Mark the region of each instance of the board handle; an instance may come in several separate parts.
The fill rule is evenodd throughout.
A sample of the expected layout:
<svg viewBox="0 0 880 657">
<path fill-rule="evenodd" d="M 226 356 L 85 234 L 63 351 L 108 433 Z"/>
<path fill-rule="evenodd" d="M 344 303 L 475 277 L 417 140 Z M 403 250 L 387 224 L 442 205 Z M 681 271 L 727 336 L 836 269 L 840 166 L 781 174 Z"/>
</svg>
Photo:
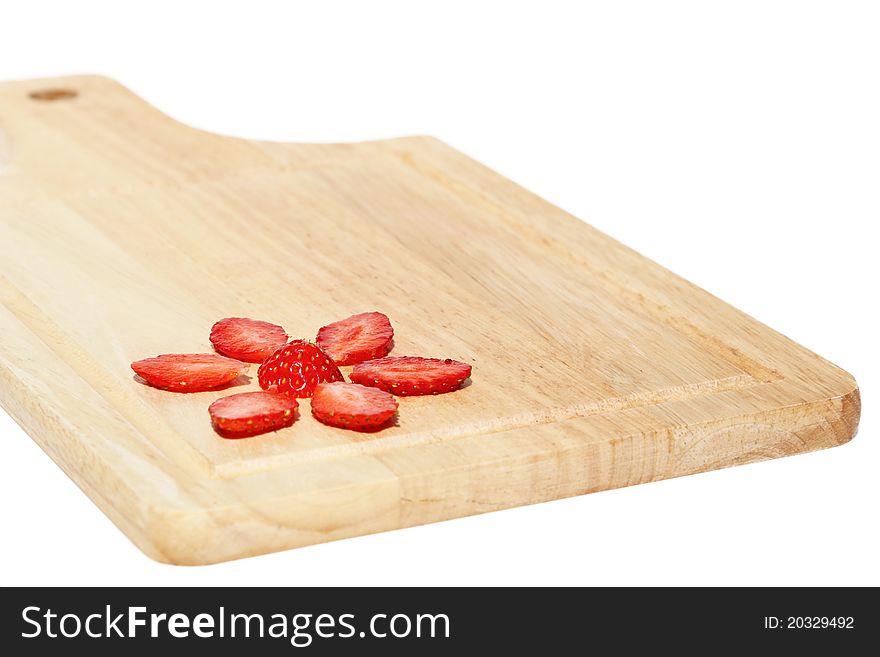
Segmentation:
<svg viewBox="0 0 880 657">
<path fill-rule="evenodd" d="M 203 179 L 215 179 L 229 172 L 271 166 L 271 158 L 247 141 L 197 130 L 170 118 L 120 84 L 106 77 L 86 75 L 37 80 L 0 83 L 0 126 L 5 144 L 4 167 L 21 176 L 24 186 L 53 197 L 70 194 L 98 194 L 135 188 L 176 185 Z"/>
<path fill-rule="evenodd" d="M 392 144 L 395 149 L 408 148 L 408 142 L 435 141 L 429 137 L 410 137 L 349 143 L 285 143 L 243 139 L 197 129 L 171 118 L 114 80 L 103 76 L 83 75 L 0 83 L 0 167 L 20 173 L 24 180 L 52 196 L 124 191 L 133 188 L 168 186 L 246 175 L 317 167 L 356 156 L 382 155 Z"/>
</svg>

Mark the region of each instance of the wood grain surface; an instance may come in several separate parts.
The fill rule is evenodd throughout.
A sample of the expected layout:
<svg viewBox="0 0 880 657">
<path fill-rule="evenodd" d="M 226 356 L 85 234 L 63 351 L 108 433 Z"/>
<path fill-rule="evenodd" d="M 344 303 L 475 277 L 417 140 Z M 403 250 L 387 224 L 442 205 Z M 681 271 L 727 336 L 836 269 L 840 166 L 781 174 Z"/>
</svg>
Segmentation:
<svg viewBox="0 0 880 657">
<path fill-rule="evenodd" d="M 352 144 L 314 145 L 246 141 L 202 132 L 177 123 L 107 78 L 85 76 L 0 84 L 0 399 L 4 408 L 141 549 L 154 559 L 181 564 L 202 564 L 660 479 L 839 445 L 856 432 L 860 407 L 858 387 L 846 372 L 433 138 L 417 137 Z M 292 336 L 313 338 L 319 326 L 367 309 L 386 312 L 396 327 L 394 354 L 456 358 L 474 366 L 470 385 L 449 395 L 400 399 L 399 426 L 365 436 L 324 426 L 311 419 L 307 399 L 293 428 L 241 441 L 222 440 L 212 431 L 206 408 L 221 395 L 257 389 L 255 364 L 238 386 L 219 392 L 173 395 L 136 382 L 128 363 L 161 353 L 210 351 L 209 329 L 222 316 L 249 316 L 282 324 Z"/>
</svg>

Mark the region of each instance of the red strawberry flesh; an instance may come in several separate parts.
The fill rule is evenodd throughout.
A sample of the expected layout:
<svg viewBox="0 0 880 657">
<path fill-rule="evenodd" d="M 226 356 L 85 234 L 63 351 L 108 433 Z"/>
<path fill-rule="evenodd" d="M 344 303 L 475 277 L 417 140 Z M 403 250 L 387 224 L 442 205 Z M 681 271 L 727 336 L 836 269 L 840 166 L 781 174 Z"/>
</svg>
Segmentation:
<svg viewBox="0 0 880 657">
<path fill-rule="evenodd" d="M 450 359 L 443 359 L 402 356 L 400 357 L 387 357 L 369 361 L 356 365 L 351 372 L 350 378 L 353 383 L 376 387 L 399 396 L 425 395 L 446 393 L 459 388 L 470 375 L 472 369 L 470 365 Z"/>
<path fill-rule="evenodd" d="M 311 397 L 316 385 L 325 382 L 342 381 L 343 377 L 335 363 L 315 344 L 300 339 L 289 343 L 276 350 L 260 367 L 258 371 L 259 384 L 266 391 L 274 386 L 278 393 L 288 394 L 298 397 Z"/>
<path fill-rule="evenodd" d="M 298 404 L 297 400 L 291 396 L 259 391 L 241 393 L 221 398 L 213 402 L 208 409 L 213 425 L 219 434 L 226 438 L 244 438 L 276 430 L 290 425 L 296 420 Z"/>
<path fill-rule="evenodd" d="M 156 357 L 136 361 L 131 364 L 132 369 L 151 386 L 165 390 L 176 392 L 197 392 L 215 389 L 230 383 L 244 373 L 247 369 L 247 364 L 215 354 L 164 354 Z"/>
<path fill-rule="evenodd" d="M 385 426 L 394 417 L 397 410 L 397 402 L 392 395 L 381 390 L 352 383 L 334 382 L 319 384 L 314 391 L 311 406 L 313 416 L 321 422 L 336 427 L 358 431 L 372 431 Z"/>
<path fill-rule="evenodd" d="M 317 334 L 317 344 L 339 365 L 350 365 L 384 356 L 391 350 L 394 332 L 388 317 L 381 312 L 366 312 L 357 314 L 322 327 Z"/>
<path fill-rule="evenodd" d="M 246 362 L 261 363 L 289 339 L 283 327 L 265 321 L 246 318 L 233 317 L 220 320 L 213 325 L 210 334 L 210 340 L 216 351 L 223 355 Z"/>
</svg>

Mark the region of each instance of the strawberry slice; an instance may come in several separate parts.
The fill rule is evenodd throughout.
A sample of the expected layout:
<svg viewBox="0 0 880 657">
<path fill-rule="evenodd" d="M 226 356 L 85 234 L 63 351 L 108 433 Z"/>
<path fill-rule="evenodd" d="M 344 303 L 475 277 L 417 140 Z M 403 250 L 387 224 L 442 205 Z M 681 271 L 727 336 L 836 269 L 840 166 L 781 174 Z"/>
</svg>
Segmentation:
<svg viewBox="0 0 880 657">
<path fill-rule="evenodd" d="M 387 357 L 369 361 L 356 365 L 351 372 L 350 378 L 353 383 L 376 387 L 399 396 L 438 394 L 455 390 L 471 375 L 471 365 L 454 360 L 403 356 L 404 357 Z"/>
<path fill-rule="evenodd" d="M 336 427 L 358 431 L 372 431 L 381 428 L 393 418 L 397 410 L 397 402 L 391 394 L 378 389 L 345 382 L 320 383 L 315 389 L 311 403 L 312 415 L 322 423 Z"/>
<path fill-rule="evenodd" d="M 266 391 L 274 386 L 278 393 L 291 394 L 296 397 L 311 397 L 316 386 L 323 382 L 343 381 L 343 377 L 335 363 L 315 344 L 301 340 L 295 340 L 281 347 L 265 360 L 258 370 L 258 379 L 261 387 Z"/>
<path fill-rule="evenodd" d="M 367 312 L 354 315 L 321 328 L 317 335 L 317 344 L 339 365 L 350 365 L 384 356 L 391 350 L 394 332 L 388 317 L 381 312 Z"/>
<path fill-rule="evenodd" d="M 221 319 L 212 326 L 210 340 L 217 352 L 228 357 L 247 362 L 261 363 L 288 340 L 288 336 L 282 327 L 268 322 L 246 318 L 233 317 Z"/>
<path fill-rule="evenodd" d="M 175 392 L 198 392 L 217 388 L 229 383 L 244 373 L 248 366 L 242 362 L 214 354 L 166 354 L 133 362 L 130 367 L 150 385 L 162 389 Z"/>
<path fill-rule="evenodd" d="M 213 425 L 219 434 L 226 438 L 243 438 L 277 430 L 290 425 L 296 420 L 298 403 L 295 397 L 259 391 L 241 393 L 221 398 L 213 402 L 208 409 Z"/>
</svg>

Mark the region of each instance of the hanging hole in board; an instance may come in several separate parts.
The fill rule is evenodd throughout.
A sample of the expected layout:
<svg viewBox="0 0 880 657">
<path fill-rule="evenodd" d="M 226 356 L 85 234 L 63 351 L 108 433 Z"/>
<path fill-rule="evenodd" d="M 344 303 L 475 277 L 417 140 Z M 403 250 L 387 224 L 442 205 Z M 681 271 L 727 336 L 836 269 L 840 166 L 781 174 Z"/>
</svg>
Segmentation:
<svg viewBox="0 0 880 657">
<path fill-rule="evenodd" d="M 41 101 L 51 101 L 64 100 L 76 98 L 78 94 L 75 90 L 64 88 L 49 88 L 31 92 L 29 95 L 31 99 Z"/>
</svg>

